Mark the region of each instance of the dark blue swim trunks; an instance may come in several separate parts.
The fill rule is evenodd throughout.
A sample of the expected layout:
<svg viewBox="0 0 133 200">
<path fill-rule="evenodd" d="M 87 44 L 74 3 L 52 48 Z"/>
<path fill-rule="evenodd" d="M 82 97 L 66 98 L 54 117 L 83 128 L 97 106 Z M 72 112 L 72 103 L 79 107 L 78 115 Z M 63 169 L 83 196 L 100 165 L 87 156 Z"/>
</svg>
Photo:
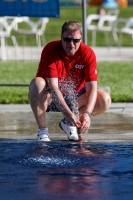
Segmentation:
<svg viewBox="0 0 133 200">
<path fill-rule="evenodd" d="M 46 111 L 47 112 L 51 112 L 49 111 L 56 112 L 61 112 L 59 110 L 53 102 L 48 106 L 48 107 Z M 76 98 L 80 96 L 86 92 L 86 88 L 84 86 L 81 90 L 74 95 L 74 98 Z M 70 109 L 71 106 L 69 104 L 70 101 L 68 96 L 65 96 L 64 98 L 66 102 Z M 73 98 L 72 96 L 70 99 Z"/>
</svg>

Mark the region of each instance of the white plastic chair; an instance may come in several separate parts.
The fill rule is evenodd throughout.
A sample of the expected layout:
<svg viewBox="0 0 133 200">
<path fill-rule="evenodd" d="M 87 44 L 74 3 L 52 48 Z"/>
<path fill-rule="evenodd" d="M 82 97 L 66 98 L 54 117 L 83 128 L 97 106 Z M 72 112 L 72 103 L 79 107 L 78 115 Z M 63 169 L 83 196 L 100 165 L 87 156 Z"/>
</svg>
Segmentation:
<svg viewBox="0 0 133 200">
<path fill-rule="evenodd" d="M 127 19 L 125 18 L 118 18 L 115 23 L 113 31 L 114 34 L 117 39 L 119 47 L 120 46 L 121 46 L 122 41 L 122 37 L 124 34 L 131 35 L 132 39 L 133 42 L 133 17 L 132 17 Z M 120 39 L 118 36 L 119 33 Z"/>
<path fill-rule="evenodd" d="M 119 10 L 117 9 L 112 9 L 114 10 L 109 10 L 106 15 L 102 15 L 102 16 L 98 14 L 92 14 L 88 15 L 88 17 L 86 19 L 86 28 L 88 31 L 92 31 L 92 44 L 90 45 L 95 46 L 96 44 L 96 34 L 99 30 L 99 32 L 103 32 L 105 35 L 106 39 L 108 43 L 108 45 L 110 41 L 108 37 L 108 33 L 112 33 L 113 34 L 112 30 L 114 25 L 114 23 L 116 20 L 118 16 L 119 12 Z M 114 39 L 115 40 L 116 40 L 115 35 L 113 35 Z"/>
<path fill-rule="evenodd" d="M 41 45 L 41 36 L 43 35 L 45 42 L 46 44 L 46 41 L 44 33 L 46 28 L 46 24 L 48 23 L 49 19 L 47 18 L 39 18 L 39 20 L 35 22 L 34 22 L 28 17 L 16 17 L 15 19 L 15 23 L 16 25 L 14 26 L 14 30 L 19 33 L 21 34 L 28 35 L 35 35 L 36 37 L 36 42 L 39 48 Z M 20 23 L 24 23 L 23 22 L 29 27 L 24 28 L 26 29 L 19 28 Z"/>
<path fill-rule="evenodd" d="M 6 42 L 6 38 L 11 38 L 13 44 L 15 48 L 15 50 L 17 57 L 19 56 L 18 43 L 17 45 L 16 37 L 13 35 L 11 35 L 11 32 L 14 26 L 14 18 L 12 17 L 0 17 L 0 35 L 1 51 L 1 57 L 0 55 L 1 60 L 7 60 L 7 51 Z"/>
</svg>

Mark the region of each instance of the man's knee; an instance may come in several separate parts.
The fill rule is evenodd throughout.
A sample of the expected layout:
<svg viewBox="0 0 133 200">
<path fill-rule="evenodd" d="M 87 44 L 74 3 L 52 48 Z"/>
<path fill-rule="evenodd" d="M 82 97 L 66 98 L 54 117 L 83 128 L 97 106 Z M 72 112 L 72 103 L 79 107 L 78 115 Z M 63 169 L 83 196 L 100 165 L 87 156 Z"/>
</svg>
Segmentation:
<svg viewBox="0 0 133 200">
<path fill-rule="evenodd" d="M 104 99 L 105 105 L 105 110 L 108 110 L 111 105 L 111 98 L 109 94 L 107 92 L 104 97 L 105 101 Z"/>
<path fill-rule="evenodd" d="M 45 88 L 46 84 L 45 80 L 44 79 L 40 77 L 37 77 L 31 80 L 29 88 L 30 92 L 34 92 L 32 93 L 37 94 L 39 93 Z"/>
<path fill-rule="evenodd" d="M 111 104 L 111 99 L 110 95 L 106 92 L 102 91 L 100 91 L 100 99 L 101 103 L 100 101 L 101 106 L 105 111 L 108 110 Z"/>
</svg>

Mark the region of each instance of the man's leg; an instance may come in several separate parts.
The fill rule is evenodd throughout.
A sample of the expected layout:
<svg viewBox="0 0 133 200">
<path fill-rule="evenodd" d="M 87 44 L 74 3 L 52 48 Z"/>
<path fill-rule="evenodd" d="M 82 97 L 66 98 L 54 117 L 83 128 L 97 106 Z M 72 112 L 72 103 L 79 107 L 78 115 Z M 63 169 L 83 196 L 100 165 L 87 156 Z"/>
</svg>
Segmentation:
<svg viewBox="0 0 133 200">
<path fill-rule="evenodd" d="M 97 92 L 97 98 L 92 114 L 94 115 L 92 116 L 98 115 L 104 112 L 109 109 L 109 108 L 111 104 L 111 100 L 110 95 L 106 92 L 98 89 Z M 86 104 L 86 95 L 85 93 L 83 94 L 77 98 L 77 100 L 80 112 L 82 113 L 84 110 L 84 108 Z"/>
<path fill-rule="evenodd" d="M 103 113 L 107 110 L 108 110 L 111 105 L 111 99 L 110 95 L 106 92 L 98 89 L 97 98 L 95 106 L 92 114 L 94 115 L 92 116 L 98 115 Z"/>
<path fill-rule="evenodd" d="M 47 138 L 48 136 L 47 131 L 48 133 L 48 131 L 46 127 L 46 110 L 49 103 L 50 105 L 51 101 L 50 94 L 48 92 L 46 88 L 46 83 L 44 79 L 40 77 L 36 77 L 36 78 L 32 80 L 30 84 L 28 97 L 29 99 L 30 104 L 36 120 L 38 125 L 38 135 L 40 135 L 42 136 L 38 138 L 44 138 L 43 136 L 46 132 Z M 47 141 L 49 140 L 44 140 Z"/>
</svg>

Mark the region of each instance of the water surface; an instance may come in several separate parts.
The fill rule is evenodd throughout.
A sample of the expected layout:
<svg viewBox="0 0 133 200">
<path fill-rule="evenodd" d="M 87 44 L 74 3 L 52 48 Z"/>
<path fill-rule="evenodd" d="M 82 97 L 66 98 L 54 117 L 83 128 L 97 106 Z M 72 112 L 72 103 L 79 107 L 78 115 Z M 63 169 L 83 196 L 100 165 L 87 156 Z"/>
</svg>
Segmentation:
<svg viewBox="0 0 133 200">
<path fill-rule="evenodd" d="M 87 200 L 89 199 L 93 200 L 101 199 L 99 200 L 108 199 L 112 200 L 115 199 L 133 199 L 133 142 L 123 143 L 94 143 L 84 142 L 84 143 L 64 141 L 38 142 L 29 140 L 17 141 L 9 140 L 0 143 L 0 183 L 1 199 L 6 200 L 14 200 L 19 199 L 26 200 L 47 199 L 45 200 L 60 199 Z"/>
</svg>

